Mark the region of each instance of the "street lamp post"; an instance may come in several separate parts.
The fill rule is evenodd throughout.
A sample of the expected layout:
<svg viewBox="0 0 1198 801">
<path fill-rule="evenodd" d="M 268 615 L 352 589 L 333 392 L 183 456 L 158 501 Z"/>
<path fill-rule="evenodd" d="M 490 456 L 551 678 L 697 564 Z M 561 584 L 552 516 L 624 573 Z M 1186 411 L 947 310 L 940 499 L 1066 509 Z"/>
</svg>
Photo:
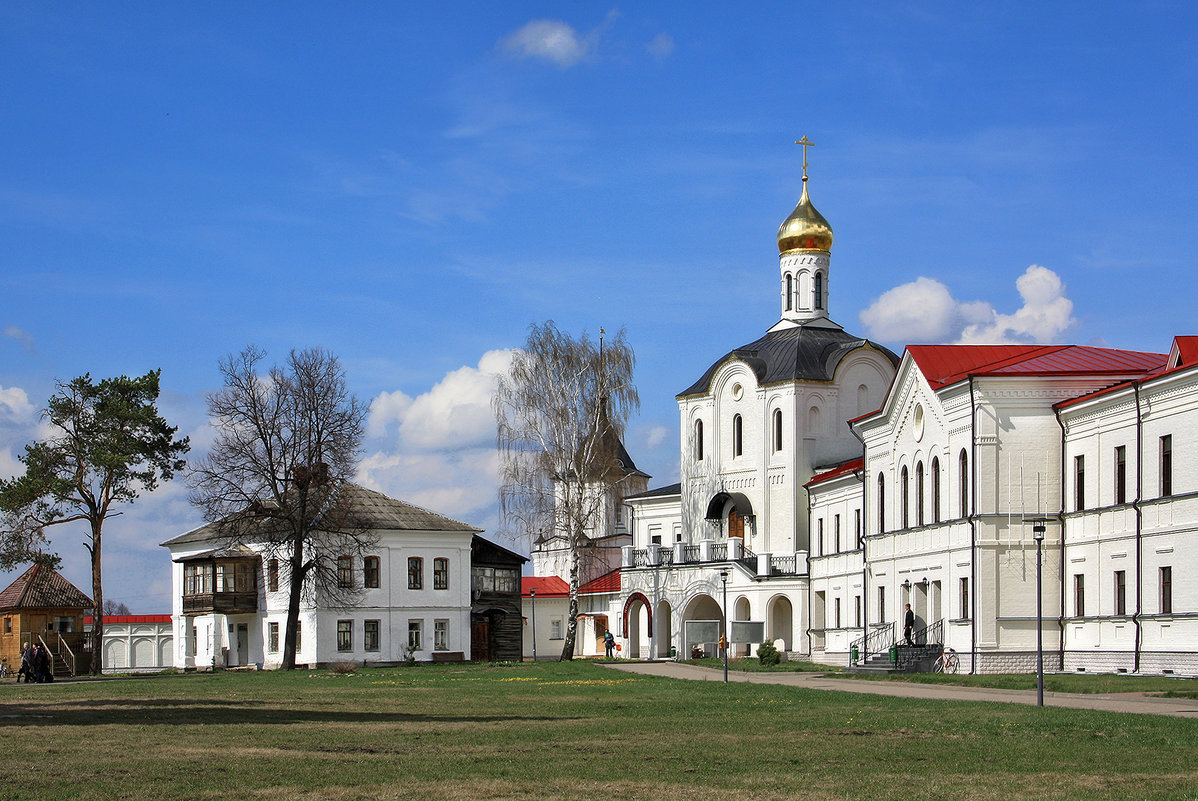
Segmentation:
<svg viewBox="0 0 1198 801">
<path fill-rule="evenodd" d="M 728 571 L 725 569 L 720 572 L 723 590 L 722 621 L 722 634 L 721 639 L 723 647 L 723 677 L 724 683 L 728 683 L 728 643 L 727 616 L 727 589 Z"/>
<path fill-rule="evenodd" d="M 536 592 L 535 588 L 530 588 L 530 599 L 532 630 L 532 655 L 534 663 L 537 661 L 536 646 L 536 633 L 535 610 L 535 600 Z"/>
<path fill-rule="evenodd" d="M 1037 706 L 1043 707 L 1044 703 L 1044 686 L 1042 621 L 1043 617 L 1042 602 L 1042 550 L 1045 537 L 1047 518 L 1037 518 L 1032 520 L 1033 524 L 1033 537 L 1036 543 L 1037 555 L 1036 567 L 1037 607 Z"/>
</svg>

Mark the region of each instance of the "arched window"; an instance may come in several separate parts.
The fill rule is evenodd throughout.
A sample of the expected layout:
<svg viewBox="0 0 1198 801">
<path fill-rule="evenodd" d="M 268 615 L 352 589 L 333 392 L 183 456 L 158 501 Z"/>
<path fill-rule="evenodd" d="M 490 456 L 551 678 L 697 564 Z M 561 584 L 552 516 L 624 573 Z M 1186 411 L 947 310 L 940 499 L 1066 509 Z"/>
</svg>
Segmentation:
<svg viewBox="0 0 1198 801">
<path fill-rule="evenodd" d="M 884 475 L 879 473 L 877 479 L 877 533 L 882 534 L 885 530 L 884 524 L 885 512 L 885 494 Z"/>
<path fill-rule="evenodd" d="M 857 414 L 862 415 L 873 410 L 869 408 L 869 392 L 868 388 L 865 384 L 861 384 L 857 389 Z"/>
<path fill-rule="evenodd" d="M 909 510 L 910 504 L 909 481 L 909 474 L 905 465 L 900 472 L 900 488 L 901 528 L 905 529 L 909 527 Z"/>
<path fill-rule="evenodd" d="M 792 310 L 793 306 L 793 277 L 787 272 L 785 279 L 785 309 L 788 311 Z"/>
<path fill-rule="evenodd" d="M 922 462 L 918 462 L 916 466 L 916 523 L 919 527 L 924 525 L 924 468 Z"/>
<path fill-rule="evenodd" d="M 782 451 L 783 443 L 782 413 L 781 410 L 775 410 L 773 416 L 774 452 Z"/>
<path fill-rule="evenodd" d="M 962 449 L 959 456 L 959 497 L 960 517 L 964 518 L 968 516 L 969 512 L 969 501 L 968 458 L 966 450 Z"/>
<path fill-rule="evenodd" d="M 733 456 L 737 457 L 741 456 L 743 451 L 743 439 L 742 435 L 743 431 L 742 419 L 741 415 L 737 414 L 733 418 L 732 434 L 733 442 L 732 440 Z"/>
<path fill-rule="evenodd" d="M 821 432 L 821 425 L 820 408 L 813 406 L 809 408 L 808 417 L 808 434 L 817 434 Z"/>
<path fill-rule="evenodd" d="M 821 311 L 824 307 L 823 298 L 823 276 L 821 272 L 816 272 L 814 278 L 814 308 Z"/>
<path fill-rule="evenodd" d="M 702 461 L 704 457 L 703 424 L 701 420 L 696 420 L 694 426 L 694 457 L 696 461 Z"/>
<path fill-rule="evenodd" d="M 933 457 L 930 465 L 931 483 L 932 523 L 939 523 L 941 519 L 940 480 L 940 471 L 938 457 Z"/>
</svg>

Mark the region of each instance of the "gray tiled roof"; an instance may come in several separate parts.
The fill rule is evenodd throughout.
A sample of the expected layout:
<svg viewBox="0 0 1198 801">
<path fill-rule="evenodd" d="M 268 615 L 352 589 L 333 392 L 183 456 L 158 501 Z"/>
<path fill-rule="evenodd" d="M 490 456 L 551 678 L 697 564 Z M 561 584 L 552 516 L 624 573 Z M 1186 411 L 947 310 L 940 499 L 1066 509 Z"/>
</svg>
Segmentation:
<svg viewBox="0 0 1198 801">
<path fill-rule="evenodd" d="M 678 397 L 706 393 L 718 368 L 730 358 L 737 358 L 749 365 L 754 372 L 760 385 L 797 380 L 831 381 L 840 362 L 851 351 L 867 345 L 879 351 L 897 365 L 899 357 L 883 346 L 855 336 L 840 329 L 811 326 L 798 326 L 768 333 L 756 341 L 735 349 L 714 363 L 697 382 L 680 393 Z"/>
<path fill-rule="evenodd" d="M 345 480 L 338 489 L 332 507 L 344 518 L 353 520 L 356 526 L 371 530 L 398 530 L 478 533 L 481 529 L 448 517 L 385 495 Z M 208 524 L 162 543 L 163 547 L 210 540 L 216 537 L 216 524 Z"/>
<path fill-rule="evenodd" d="M 625 496 L 624 500 L 629 500 L 659 497 L 669 497 L 681 494 L 681 483 L 675 483 L 673 484 L 650 490 L 634 495 Z"/>
</svg>

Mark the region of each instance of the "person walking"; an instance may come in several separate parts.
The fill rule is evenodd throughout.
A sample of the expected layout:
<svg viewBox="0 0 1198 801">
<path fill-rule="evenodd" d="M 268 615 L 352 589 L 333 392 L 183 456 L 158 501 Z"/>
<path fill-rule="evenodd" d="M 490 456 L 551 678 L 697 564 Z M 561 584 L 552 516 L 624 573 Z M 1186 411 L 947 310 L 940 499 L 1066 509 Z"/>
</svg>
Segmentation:
<svg viewBox="0 0 1198 801">
<path fill-rule="evenodd" d="M 604 642 L 606 657 L 609 658 L 614 658 L 615 638 L 611 632 L 607 631 L 604 636 Z"/>
<path fill-rule="evenodd" d="M 915 615 L 909 603 L 905 605 L 904 632 L 904 639 L 907 645 L 915 645 L 912 638 L 915 622 Z"/>
<path fill-rule="evenodd" d="M 32 649 L 31 645 L 23 643 L 21 653 L 21 661 L 17 676 L 18 684 L 24 676 L 24 682 L 29 683 L 32 679 Z"/>
</svg>

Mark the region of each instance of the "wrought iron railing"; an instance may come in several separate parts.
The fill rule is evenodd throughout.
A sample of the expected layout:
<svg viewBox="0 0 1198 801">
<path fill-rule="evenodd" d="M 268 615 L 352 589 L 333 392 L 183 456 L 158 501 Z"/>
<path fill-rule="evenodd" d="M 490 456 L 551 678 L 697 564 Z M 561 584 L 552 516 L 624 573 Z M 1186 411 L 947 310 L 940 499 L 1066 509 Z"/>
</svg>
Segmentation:
<svg viewBox="0 0 1198 801">
<path fill-rule="evenodd" d="M 682 563 L 696 563 L 700 561 L 700 546 L 696 544 L 692 545 L 684 545 L 682 551 Z"/>
<path fill-rule="evenodd" d="M 742 554 L 738 561 L 750 571 L 756 574 L 757 566 L 757 555 L 747 548 L 742 546 Z"/>
<path fill-rule="evenodd" d="M 658 551 L 658 560 L 660 565 L 672 565 L 674 560 L 674 552 L 672 548 L 664 548 Z"/>
<path fill-rule="evenodd" d="M 929 644 L 943 644 L 943 618 L 912 633 L 912 640 L 915 645 L 923 646 Z"/>
<path fill-rule="evenodd" d="M 644 567 L 649 566 L 648 552 L 647 549 L 636 549 L 633 553 L 633 566 L 638 567 Z"/>
<path fill-rule="evenodd" d="M 723 561 L 727 560 L 728 554 L 728 547 L 727 543 L 711 543 L 709 551 L 709 561 Z"/>
<path fill-rule="evenodd" d="M 887 653 L 891 646 L 895 644 L 895 622 L 888 623 L 879 625 L 868 635 L 852 642 L 850 646 L 850 665 L 863 664 L 873 655 Z"/>
<path fill-rule="evenodd" d="M 771 575 L 797 575 L 797 555 L 791 555 L 789 556 L 771 556 L 770 559 L 769 571 Z"/>
</svg>

